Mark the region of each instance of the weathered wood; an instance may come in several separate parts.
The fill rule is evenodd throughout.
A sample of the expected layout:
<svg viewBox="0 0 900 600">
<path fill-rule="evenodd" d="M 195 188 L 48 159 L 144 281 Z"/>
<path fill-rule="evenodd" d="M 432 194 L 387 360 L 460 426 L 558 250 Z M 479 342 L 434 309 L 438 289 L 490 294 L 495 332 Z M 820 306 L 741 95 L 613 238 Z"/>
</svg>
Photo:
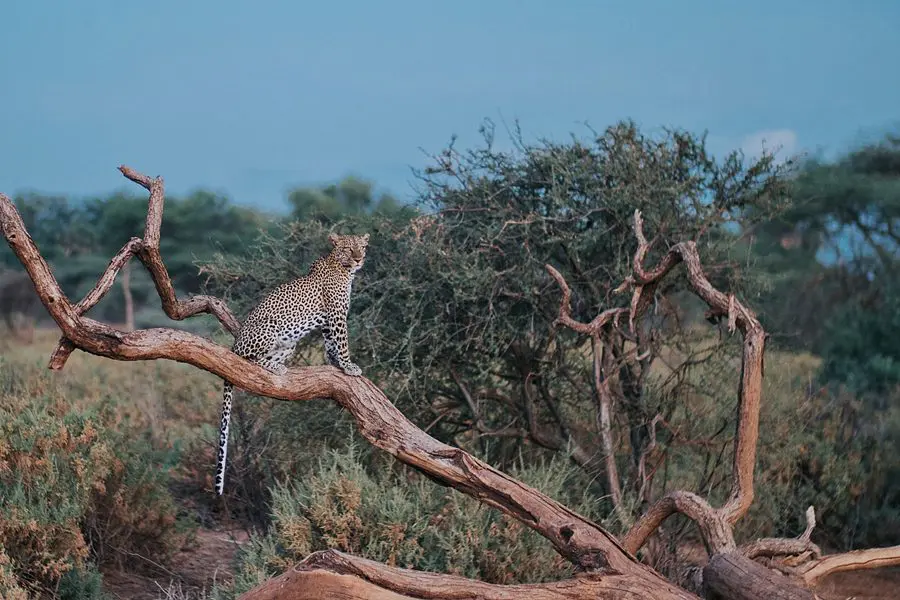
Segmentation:
<svg viewBox="0 0 900 600">
<path fill-rule="evenodd" d="M 736 546 L 731 528 L 718 512 L 703 498 L 691 492 L 673 490 L 650 507 L 647 511 L 622 539 L 624 546 L 631 552 L 636 552 L 665 519 L 677 513 L 683 514 L 695 522 L 699 529 L 705 546 L 710 555 L 734 550 Z"/>
<path fill-rule="evenodd" d="M 803 565 L 798 571 L 806 582 L 811 585 L 829 575 L 840 572 L 873 569 L 900 565 L 900 545 L 888 547 L 864 549 L 826 556 Z"/>
<path fill-rule="evenodd" d="M 323 598 L 373 599 L 394 600 L 401 598 L 424 598 L 446 600 L 584 600 L 593 599 L 630 600 L 664 598 L 671 597 L 669 590 L 659 588 L 644 578 L 631 575 L 594 575 L 584 574 L 571 579 L 544 584 L 496 585 L 454 576 L 392 567 L 332 550 L 314 554 L 289 571 L 240 596 L 238 600 L 317 600 Z"/>
<path fill-rule="evenodd" d="M 703 579 L 707 599 L 712 600 L 815 600 L 814 594 L 809 590 L 800 586 L 793 580 L 750 559 L 738 552 L 731 552 L 714 555 L 703 570 Z"/>
</svg>

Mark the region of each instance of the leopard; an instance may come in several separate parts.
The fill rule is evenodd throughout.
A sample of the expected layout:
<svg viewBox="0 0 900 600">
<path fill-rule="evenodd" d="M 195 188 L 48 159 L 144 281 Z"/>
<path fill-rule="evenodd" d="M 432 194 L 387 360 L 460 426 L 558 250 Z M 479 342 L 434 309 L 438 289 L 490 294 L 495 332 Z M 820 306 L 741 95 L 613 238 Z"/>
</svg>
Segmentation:
<svg viewBox="0 0 900 600">
<path fill-rule="evenodd" d="M 287 374 L 286 361 L 293 356 L 298 342 L 313 331 L 320 330 L 324 339 L 325 354 L 328 362 L 350 377 L 362 376 L 362 369 L 350 359 L 347 320 L 353 283 L 356 275 L 364 264 L 368 247 L 369 235 L 341 235 L 332 233 L 327 237 L 332 246 L 328 254 L 319 258 L 312 263 L 306 275 L 279 285 L 270 291 L 249 314 L 239 329 L 231 350 L 239 356 L 257 364 L 277 375 Z M 234 385 L 225 380 L 224 385 L 215 482 L 216 495 L 223 496 L 229 432 L 234 392 Z"/>
</svg>

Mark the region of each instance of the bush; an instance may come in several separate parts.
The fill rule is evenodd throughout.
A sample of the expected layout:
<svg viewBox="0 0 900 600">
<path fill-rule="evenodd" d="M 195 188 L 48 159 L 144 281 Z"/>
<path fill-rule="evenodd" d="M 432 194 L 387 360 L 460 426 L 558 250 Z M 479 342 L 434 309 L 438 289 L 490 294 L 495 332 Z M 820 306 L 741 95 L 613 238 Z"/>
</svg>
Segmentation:
<svg viewBox="0 0 900 600">
<path fill-rule="evenodd" d="M 6 553 L 1 543 L 0 545 L 0 597 L 9 600 L 29 600 L 29 595 L 27 591 L 19 585 L 19 582 L 15 574 L 12 560 Z"/>
<path fill-rule="evenodd" d="M 767 356 L 756 473 L 756 500 L 747 516 L 740 522 L 737 532 L 743 538 L 798 535 L 805 528 L 804 511 L 813 504 L 818 518 L 813 540 L 828 547 L 841 550 L 894 543 L 900 532 L 900 473 L 895 458 L 900 450 L 900 410 L 893 408 L 874 420 L 864 400 L 848 391 L 815 386 L 815 380 L 821 361 L 810 355 L 770 351 Z M 896 396 L 888 398 L 897 408 Z"/>
<path fill-rule="evenodd" d="M 240 555 L 234 590 L 240 593 L 281 572 L 313 552 L 332 548 L 400 567 L 455 574 L 495 583 L 521 583 L 554 580 L 571 574 L 571 565 L 556 553 L 549 542 L 520 523 L 453 490 L 439 486 L 405 467 L 393 468 L 379 455 L 370 455 L 351 444 L 344 450 L 327 452 L 311 475 L 273 490 L 273 525 L 266 534 L 254 536 Z M 585 515 L 596 515 L 597 503 L 570 490 L 583 488 L 583 482 L 573 482 L 581 475 L 561 459 L 517 468 L 512 474 Z"/>
<path fill-rule="evenodd" d="M 172 451 L 155 449 L 143 428 L 136 427 L 110 396 L 102 397 L 85 408 L 73 404 L 47 371 L 14 364 L 0 357 L 0 498 L 0 537 L 7 563 L 5 573 L 13 578 L 15 585 L 36 591 L 56 588 L 60 597 L 95 598 L 99 592 L 99 576 L 88 561 L 122 566 L 132 563 L 131 556 L 165 559 L 180 543 L 174 503 L 168 491 L 169 467 L 176 459 Z"/>
</svg>

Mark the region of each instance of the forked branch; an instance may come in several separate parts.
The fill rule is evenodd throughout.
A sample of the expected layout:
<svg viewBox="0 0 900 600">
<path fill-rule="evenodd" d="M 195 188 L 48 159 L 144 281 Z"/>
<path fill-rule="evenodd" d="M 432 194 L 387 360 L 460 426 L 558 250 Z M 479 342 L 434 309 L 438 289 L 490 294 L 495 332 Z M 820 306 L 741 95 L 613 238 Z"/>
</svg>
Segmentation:
<svg viewBox="0 0 900 600">
<path fill-rule="evenodd" d="M 197 295 L 185 300 L 178 299 L 160 253 L 160 234 L 164 205 L 164 182 L 161 177 L 151 178 L 123 165 L 118 169 L 128 179 L 140 185 L 150 192 L 143 239 L 132 237 L 112 259 L 94 287 L 83 299 L 74 306 L 74 312 L 78 315 L 83 315 L 100 301 L 111 289 L 119 272 L 133 256 L 137 257 L 149 271 L 161 300 L 163 310 L 172 320 L 181 320 L 202 313 L 213 314 L 232 335 L 236 334 L 240 324 L 223 301 L 211 296 Z M 76 346 L 63 335 L 52 355 L 48 366 L 56 371 L 62 368 Z"/>
<path fill-rule="evenodd" d="M 701 511 L 703 518 L 699 524 L 717 521 L 731 525 L 741 518 L 751 506 L 754 497 L 753 476 L 759 431 L 759 412 L 762 382 L 764 347 L 766 335 L 754 313 L 739 300 L 716 289 L 705 276 L 696 246 L 692 240 L 674 245 L 654 268 L 647 270 L 642 264 L 651 246 L 644 234 L 640 211 L 634 211 L 634 231 L 639 244 L 633 261 L 632 274 L 617 290 L 622 291 L 633 287 L 630 316 L 631 325 L 651 303 L 656 288 L 663 278 L 678 264 L 684 263 L 687 270 L 687 279 L 695 294 L 708 305 L 713 315 L 727 317 L 729 326 L 740 331 L 744 339 L 740 382 L 738 389 L 738 409 L 732 468 L 732 489 L 729 497 L 722 507 L 714 509 L 707 504 Z M 625 547 L 635 553 L 665 519 L 681 510 L 682 502 L 672 494 L 662 499 L 642 516 L 624 538 Z M 721 537 L 707 529 L 703 538 L 712 541 Z M 715 545 L 722 544 L 733 549 L 734 540 L 721 539 Z M 718 525 L 713 529 L 722 530 Z"/>
</svg>

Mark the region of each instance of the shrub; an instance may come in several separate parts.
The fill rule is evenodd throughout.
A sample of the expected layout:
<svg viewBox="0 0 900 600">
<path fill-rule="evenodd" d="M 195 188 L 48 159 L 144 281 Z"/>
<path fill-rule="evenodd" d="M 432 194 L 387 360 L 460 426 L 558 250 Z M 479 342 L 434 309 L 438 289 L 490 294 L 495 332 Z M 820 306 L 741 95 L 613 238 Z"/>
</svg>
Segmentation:
<svg viewBox="0 0 900 600">
<path fill-rule="evenodd" d="M 19 582 L 15 574 L 15 566 L 12 560 L 6 553 L 2 545 L 0 545 L 0 597 L 9 600 L 29 600 L 29 595 L 27 591 L 19 585 Z"/>
<path fill-rule="evenodd" d="M 332 548 L 400 567 L 455 574 L 497 583 L 536 582 L 557 579 L 570 573 L 570 565 L 555 552 L 548 542 L 519 522 L 450 489 L 438 486 L 406 467 L 392 468 L 378 455 L 361 452 L 353 442 L 343 450 L 326 452 L 311 475 L 274 488 L 272 498 L 273 526 L 263 535 L 253 536 L 247 548 L 241 550 L 234 591 L 244 592 L 307 556 L 311 552 Z M 563 461 L 553 460 L 517 468 L 514 475 L 583 514 L 594 515 L 597 505 L 587 498 L 570 492 L 584 485 L 572 483 L 580 474 Z"/>
<path fill-rule="evenodd" d="M 18 586 L 34 590 L 57 589 L 58 594 L 73 598 L 95 598 L 99 592 L 99 576 L 88 562 L 127 564 L 131 555 L 163 559 L 180 543 L 174 503 L 168 491 L 169 467 L 175 458 L 171 450 L 154 449 L 149 438 L 122 413 L 114 397 L 102 397 L 84 408 L 73 404 L 48 372 L 0 359 L 0 498 L 0 538 L 6 559 L 6 574 L 14 577 Z"/>
</svg>

